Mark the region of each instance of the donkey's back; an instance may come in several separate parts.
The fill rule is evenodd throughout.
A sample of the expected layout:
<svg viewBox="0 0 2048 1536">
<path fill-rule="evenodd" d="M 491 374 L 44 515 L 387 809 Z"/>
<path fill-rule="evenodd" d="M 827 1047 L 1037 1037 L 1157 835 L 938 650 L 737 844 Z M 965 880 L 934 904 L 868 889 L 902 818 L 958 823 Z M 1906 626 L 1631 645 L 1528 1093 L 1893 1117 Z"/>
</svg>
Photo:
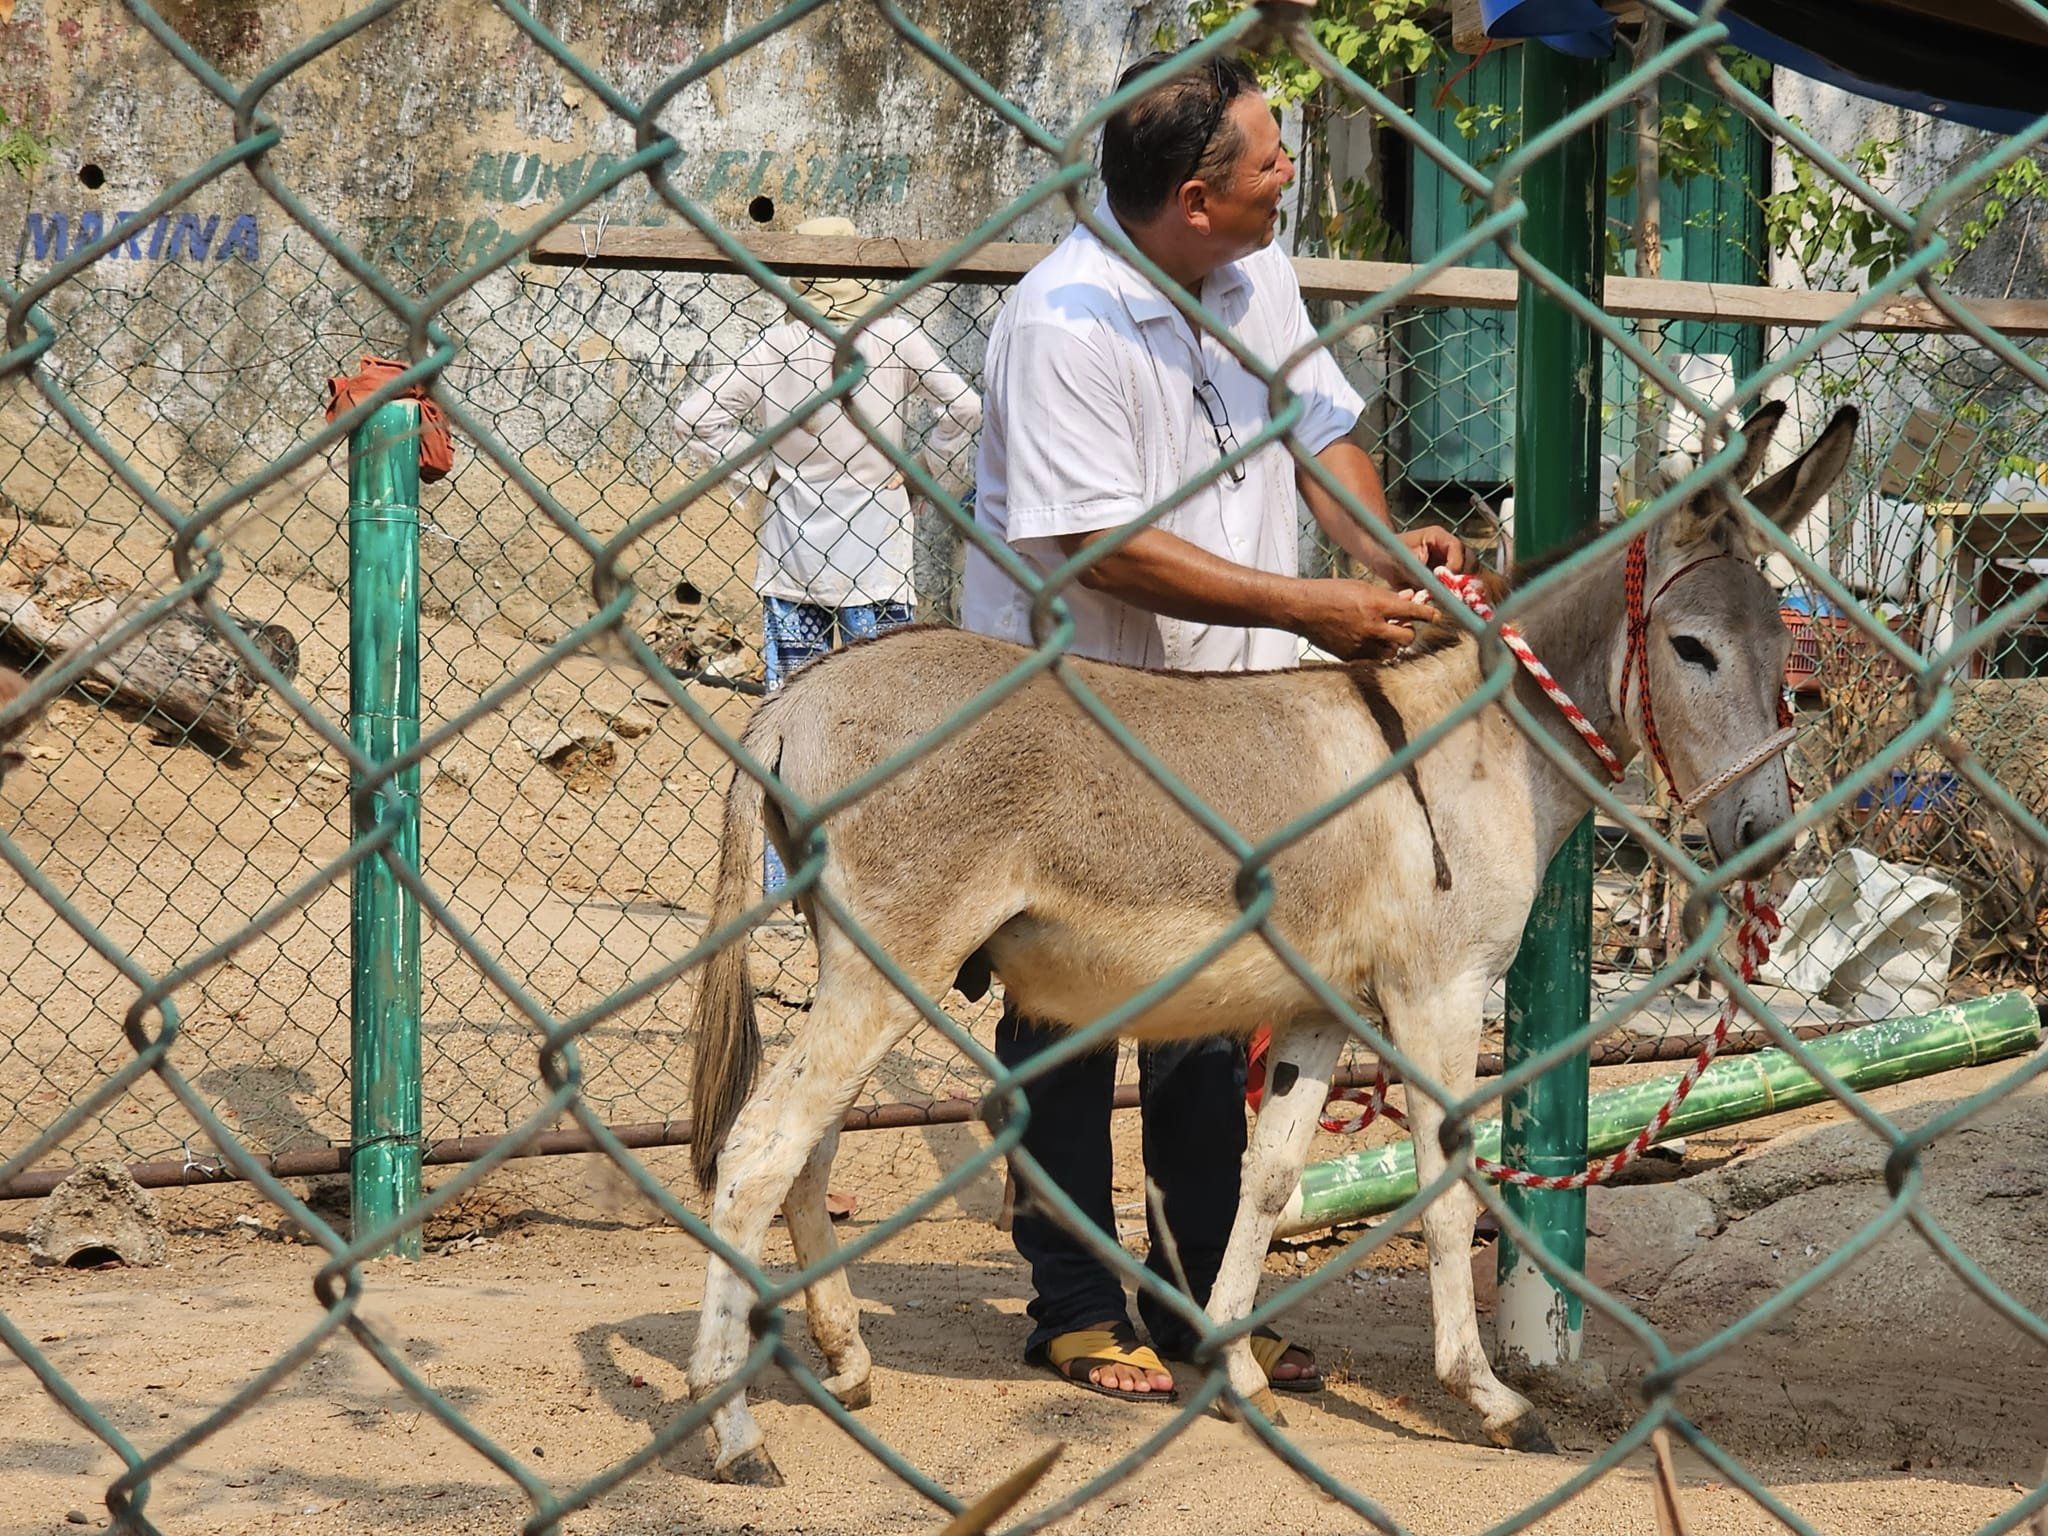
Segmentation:
<svg viewBox="0 0 2048 1536">
<path fill-rule="evenodd" d="M 826 658 L 799 674 L 757 717 L 746 742 L 804 800 L 816 802 L 922 741 L 935 744 L 827 824 L 824 883 L 924 986 L 944 989 L 963 955 L 983 950 L 1019 1005 L 1047 1021 L 1083 1024 L 1165 973 L 1240 916 L 1243 861 L 1053 676 L 1041 672 L 984 710 L 973 705 L 1030 656 L 1011 643 L 951 630 L 907 630 Z M 1172 674 L 1075 661 L 1072 671 L 1138 745 L 1219 821 L 1253 846 L 1337 796 L 1388 755 L 1386 731 L 1361 702 L 1361 686 L 1381 687 L 1371 672 L 1337 665 L 1266 674 Z M 1282 851 L 1273 862 L 1276 927 L 1330 965 L 1339 985 L 1359 977 L 1360 957 L 1343 953 L 1359 928 L 1353 911 L 1375 891 L 1429 911 L 1450 828 L 1435 827 L 1421 777 L 1383 785 Z M 1284 1004 L 1242 968 L 1257 967 L 1291 997 L 1300 993 L 1263 941 L 1251 941 L 1155 1012 L 1151 1029 L 1170 1034 L 1256 1028 Z M 1449 819 L 1463 822 L 1451 784 L 1436 787 Z"/>
</svg>

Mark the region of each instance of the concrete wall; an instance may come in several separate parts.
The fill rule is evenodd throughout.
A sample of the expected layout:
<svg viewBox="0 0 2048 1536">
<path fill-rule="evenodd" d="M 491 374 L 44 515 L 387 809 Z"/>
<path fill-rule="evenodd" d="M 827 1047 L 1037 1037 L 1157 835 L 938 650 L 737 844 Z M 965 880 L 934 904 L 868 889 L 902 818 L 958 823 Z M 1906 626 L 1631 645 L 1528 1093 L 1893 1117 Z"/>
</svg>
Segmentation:
<svg viewBox="0 0 2048 1536">
<path fill-rule="evenodd" d="M 242 168 L 232 168 L 47 299 L 62 336 L 46 363 L 68 395 L 149 486 L 183 509 L 206 502 L 287 451 L 317 426 L 323 379 L 364 351 L 402 348 L 406 328 Z M 633 152 L 634 128 L 485 0 L 430 0 L 405 6 L 291 73 L 262 102 L 284 133 L 268 164 L 310 218 L 361 253 L 407 295 L 433 288 Z M 769 37 L 676 96 L 659 121 L 682 145 L 673 181 L 729 229 L 786 229 L 816 214 L 842 214 L 868 232 L 942 238 L 980 224 L 1054 165 L 864 5 L 835 4 Z M 447 386 L 534 476 L 603 537 L 677 485 L 663 413 L 693 373 L 743 344 L 775 309 L 741 280 L 537 270 L 521 263 L 447 306 L 442 324 L 464 349 Z M 20 287 L 233 143 L 231 112 L 116 0 L 21 0 L 0 27 L 0 107 L 55 140 L 53 162 L 28 186 L 0 177 L 0 263 Z M 1071 0 L 1031 8 L 988 0 L 907 6 L 932 36 L 1040 122 L 1060 129 L 1094 103 L 1175 6 Z M 502 470 L 471 447 L 452 481 L 429 495 L 431 601 L 544 629 L 576 617 L 587 563 Z M 607 82 L 637 100 L 694 59 L 782 9 L 769 0 L 539 0 L 532 11 Z M 16 385 L 0 387 L 0 495 L 36 521 L 134 524 L 134 560 L 147 567 L 162 538 L 135 495 L 55 422 L 46 402 Z M 240 83 L 355 8 L 341 3 L 159 0 L 159 10 L 203 60 Z M 240 509 L 238 547 L 272 574 L 339 580 L 339 475 L 321 466 Z M 650 585 L 746 562 L 744 517 L 707 503 L 647 547 Z M 954 289 L 925 301 L 961 366 L 976 367 L 988 294 Z M 638 179 L 580 216 L 590 226 L 679 224 Z M 1054 239 L 1068 220 L 1057 202 L 1024 210 L 1009 237 Z"/>
<path fill-rule="evenodd" d="M 2009 363 L 1965 337 L 1851 334 L 1828 345 L 1820 363 L 1803 369 L 1798 386 L 1789 390 L 1798 431 L 1784 435 L 1803 444 L 1846 399 L 1863 408 L 1863 451 L 1836 494 L 1817 508 L 1799 537 L 1810 550 L 1830 549 L 1833 570 L 1854 588 L 1880 600 L 1899 601 L 1913 592 L 1911 570 L 1925 558 L 1921 509 L 1880 495 L 1880 467 L 1898 451 L 1909 464 L 1918 456 L 1901 441 L 1916 412 L 1950 430 L 1964 405 L 1998 416 L 2025 409 L 2026 380 Z M 1772 78 L 1773 101 L 1778 110 L 1798 119 L 1823 147 L 1852 166 L 1859 146 L 1872 139 L 1888 143 L 1886 168 L 1872 178 L 1875 189 L 1908 215 L 1942 183 L 1999 144 L 1996 136 L 1926 114 L 1872 101 L 1782 70 Z M 2048 220 L 2022 207 L 1959 263 L 1947 281 L 1951 291 L 1964 295 L 2025 298 L 2048 296 Z M 1789 250 L 1772 251 L 1769 275 L 1774 286 L 1861 289 L 1865 275 L 1841 259 L 1809 269 Z M 1964 470 L 1937 491 L 1937 499 L 1962 499 L 1983 486 L 1995 455 L 1965 434 Z M 1973 210 L 1968 202 L 1944 215 L 1941 228 L 1952 237 Z M 1774 191 L 1793 184 L 1789 163 L 1781 153 L 1774 158 Z M 1803 339 L 1799 333 L 1778 333 L 1772 351 L 1782 353 Z M 1824 376 L 1836 387 L 1826 393 L 1816 386 Z"/>
</svg>

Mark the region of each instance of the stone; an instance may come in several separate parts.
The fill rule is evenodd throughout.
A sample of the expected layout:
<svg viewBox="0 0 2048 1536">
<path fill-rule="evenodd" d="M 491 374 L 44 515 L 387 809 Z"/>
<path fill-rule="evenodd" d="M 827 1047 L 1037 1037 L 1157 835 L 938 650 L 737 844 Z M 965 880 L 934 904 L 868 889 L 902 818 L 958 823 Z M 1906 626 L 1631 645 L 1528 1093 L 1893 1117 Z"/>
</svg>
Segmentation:
<svg viewBox="0 0 2048 1536">
<path fill-rule="evenodd" d="M 165 1262 L 166 1244 L 159 1201 L 134 1181 L 121 1162 L 107 1161 L 83 1165 L 60 1182 L 43 1201 L 28 1229 L 29 1252 L 37 1262 L 53 1264 L 91 1263 L 110 1255 L 132 1266 L 155 1266 Z"/>
<path fill-rule="evenodd" d="M 1587 1191 L 1587 1274 L 1597 1285 L 1624 1298 L 1649 1296 L 1680 1263 L 1703 1247 L 1721 1225 L 1713 1205 L 1703 1194 L 1679 1184 L 1613 1187 L 1595 1186 Z"/>
</svg>

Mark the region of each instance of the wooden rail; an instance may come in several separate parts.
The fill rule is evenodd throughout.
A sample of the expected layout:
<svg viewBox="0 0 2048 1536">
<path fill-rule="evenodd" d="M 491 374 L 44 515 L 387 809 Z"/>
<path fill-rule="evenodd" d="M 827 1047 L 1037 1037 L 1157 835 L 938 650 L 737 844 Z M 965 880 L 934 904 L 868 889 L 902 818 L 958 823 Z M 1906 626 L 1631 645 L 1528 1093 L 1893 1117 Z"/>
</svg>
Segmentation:
<svg viewBox="0 0 2048 1536">
<path fill-rule="evenodd" d="M 1611 277 L 1605 284 L 1605 309 L 1617 317 L 1813 328 L 1825 324 L 1864 301 L 1858 293 Z M 688 229 L 572 226 L 552 231 L 535 244 L 530 258 L 540 264 L 658 271 L 732 271 L 734 265 L 712 241 Z M 944 242 L 892 238 L 824 238 L 775 233 L 737 237 L 762 263 L 785 276 L 840 275 L 900 280 L 933 264 L 951 248 Z M 1438 307 L 1509 309 L 1515 305 L 1518 274 L 1510 269 L 1454 267 L 1432 273 L 1401 301 L 1403 308 Z M 1358 303 L 1388 291 L 1419 270 L 1408 264 L 1308 258 L 1293 259 L 1305 297 Z M 971 253 L 947 269 L 946 282 L 1011 285 L 1052 249 L 1046 245 L 997 241 Z M 1945 333 L 1958 328 L 1933 302 L 1917 294 L 1886 300 L 1852 320 L 1854 330 Z M 1959 299 L 1975 317 L 2009 337 L 2048 337 L 2048 300 Z"/>
</svg>

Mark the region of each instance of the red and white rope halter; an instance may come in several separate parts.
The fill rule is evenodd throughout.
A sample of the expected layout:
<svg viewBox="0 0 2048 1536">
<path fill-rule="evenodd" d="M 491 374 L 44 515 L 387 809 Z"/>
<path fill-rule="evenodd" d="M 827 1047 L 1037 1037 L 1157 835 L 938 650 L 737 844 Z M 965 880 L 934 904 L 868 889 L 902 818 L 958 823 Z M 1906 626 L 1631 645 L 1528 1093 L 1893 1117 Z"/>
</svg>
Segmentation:
<svg viewBox="0 0 2048 1536">
<path fill-rule="evenodd" d="M 1613 1178 L 1655 1143 L 1725 1042 L 1738 1011 L 1733 995 L 1725 999 L 1715 1028 L 1687 1068 L 1670 1097 L 1625 1148 L 1577 1173 L 1564 1176 L 1539 1175 L 1482 1157 L 1474 1157 L 1478 1170 L 1499 1182 L 1547 1190 L 1576 1190 Z M 1683 565 L 1646 599 L 1647 551 L 1640 537 L 1629 546 L 1625 577 L 1627 634 L 1620 702 L 1624 715 L 1632 686 L 1638 689 L 1646 746 L 1675 795 L 1678 787 L 1660 740 L 1651 703 L 1647 639 L 1650 608 L 1678 579 L 1710 560 L 1731 557 L 1717 554 Z M 1502 625 L 1501 638 L 1615 781 L 1625 774 L 1621 760 L 1511 625 Z M 1788 705 L 1780 698 L 1778 731 L 1705 780 L 1677 805 L 1679 823 L 1766 761 L 1783 753 L 1795 735 Z M 1739 972 L 1745 983 L 1753 982 L 1780 930 L 1779 915 L 1748 881 L 1740 889 L 1741 914 L 1738 925 Z M 1386 1100 L 1387 1080 L 1383 1064 L 1371 1089 L 1337 1089 L 1329 1102 L 1360 1105 L 1358 1112 L 1330 1115 L 1327 1105 L 1320 1123 L 1325 1130 L 1342 1134 L 1361 1131 L 1382 1115 L 1405 1125 L 1405 1115 Z M 1495 618 L 1478 578 L 1439 568 L 1435 574 L 1483 620 Z"/>
</svg>

